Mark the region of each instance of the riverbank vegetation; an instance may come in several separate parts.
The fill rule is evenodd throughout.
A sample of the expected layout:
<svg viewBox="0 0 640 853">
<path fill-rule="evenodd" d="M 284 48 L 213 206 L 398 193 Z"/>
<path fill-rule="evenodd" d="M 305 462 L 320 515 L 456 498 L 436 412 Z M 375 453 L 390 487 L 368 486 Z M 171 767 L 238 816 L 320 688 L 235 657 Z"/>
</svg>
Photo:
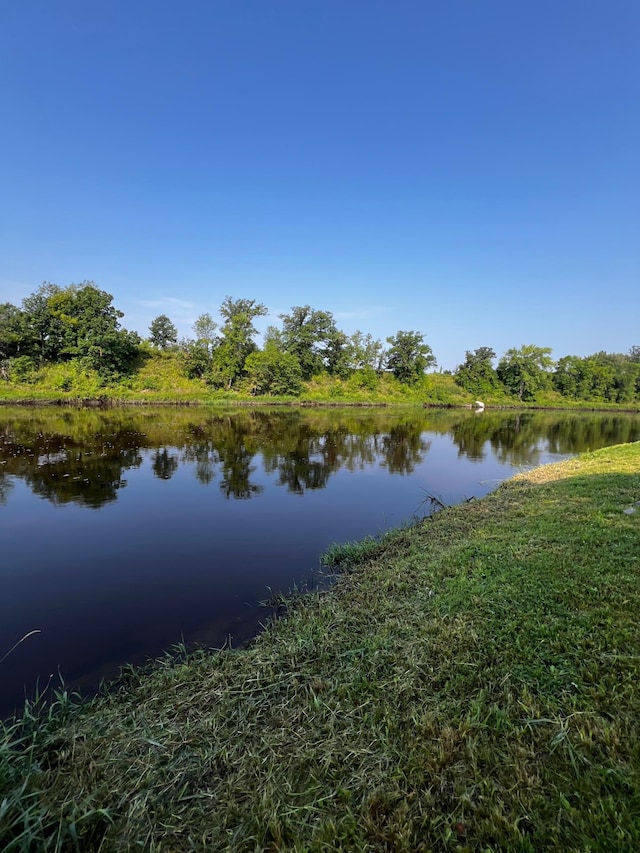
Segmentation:
<svg viewBox="0 0 640 853">
<path fill-rule="evenodd" d="M 255 320 L 266 315 L 266 306 L 251 299 L 225 297 L 217 321 L 208 313 L 196 318 L 191 338 L 179 340 L 175 324 L 164 314 L 153 319 L 146 340 L 120 327 L 123 314 L 112 305 L 112 297 L 91 282 L 63 287 L 46 282 L 19 307 L 6 303 L 0 306 L 0 400 L 74 400 L 100 397 L 141 402 L 253 400 L 316 402 L 471 404 L 477 398 L 491 405 L 634 407 L 640 406 L 640 347 L 634 346 L 627 354 L 599 352 L 587 357 L 565 356 L 554 362 L 550 348 L 529 345 L 508 349 L 499 360 L 489 345 L 468 352 L 454 372 L 438 373 L 436 357 L 421 331 L 399 330 L 382 341 L 360 331 L 349 336 L 339 329 L 331 312 L 297 305 L 265 331 L 262 348 L 256 342 Z"/>
<path fill-rule="evenodd" d="M 83 706 L 62 691 L 53 713 L 28 706 L 25 719 L 5 726 L 0 741 L 0 839 L 5 850 L 347 850 L 446 851 L 631 850 L 640 848 L 640 692 L 638 688 L 640 645 L 636 616 L 640 603 L 640 443 L 607 449 L 523 473 L 486 498 L 448 509 L 380 539 L 331 548 L 328 560 L 349 566 L 329 591 L 292 598 L 286 612 L 247 648 L 165 658 L 148 673 L 127 670 L 111 691 Z"/>
</svg>

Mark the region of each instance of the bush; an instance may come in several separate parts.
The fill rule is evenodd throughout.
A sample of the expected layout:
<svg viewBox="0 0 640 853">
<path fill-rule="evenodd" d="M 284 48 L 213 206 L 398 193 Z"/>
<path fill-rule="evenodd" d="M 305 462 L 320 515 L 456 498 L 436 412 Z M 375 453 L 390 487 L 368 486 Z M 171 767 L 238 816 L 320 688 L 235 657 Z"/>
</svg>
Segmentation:
<svg viewBox="0 0 640 853">
<path fill-rule="evenodd" d="M 247 357 L 245 367 L 247 374 L 246 382 L 250 392 L 255 395 L 269 394 L 277 396 L 296 395 L 300 393 L 302 386 L 302 375 L 299 361 L 295 355 L 280 350 L 275 346 L 268 344 L 263 351 L 256 351 Z"/>
<path fill-rule="evenodd" d="M 28 381 L 35 370 L 36 366 L 33 360 L 30 356 L 21 356 L 11 360 L 10 365 L 10 374 L 13 379 L 17 379 L 19 381 Z"/>
</svg>

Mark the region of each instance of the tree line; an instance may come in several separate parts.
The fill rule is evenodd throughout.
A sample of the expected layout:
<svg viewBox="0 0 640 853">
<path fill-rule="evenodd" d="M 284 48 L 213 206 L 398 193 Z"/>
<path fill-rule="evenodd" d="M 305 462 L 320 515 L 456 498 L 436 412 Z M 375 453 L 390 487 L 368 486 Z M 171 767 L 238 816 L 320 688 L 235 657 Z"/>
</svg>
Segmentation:
<svg viewBox="0 0 640 853">
<path fill-rule="evenodd" d="M 225 297 L 220 307 L 218 321 L 205 312 L 193 323 L 193 337 L 179 339 L 176 326 L 165 313 L 150 322 L 148 339 L 120 327 L 123 314 L 112 305 L 113 297 L 89 281 L 62 287 L 48 282 L 22 301 L 21 308 L 9 303 L 0 304 L 0 376 L 5 379 L 19 379 L 43 364 L 77 360 L 81 366 L 98 372 L 107 381 L 114 381 L 135 369 L 149 349 L 175 353 L 186 376 L 200 379 L 213 388 L 236 389 L 255 395 L 298 395 L 309 380 L 322 373 L 341 380 L 357 376 L 359 387 L 375 389 L 381 374 L 392 374 L 398 382 L 412 386 L 420 382 L 426 371 L 437 366 L 435 357 L 422 332 L 401 330 L 383 341 L 359 330 L 349 336 L 339 329 L 331 312 L 306 306 L 293 306 L 289 313 L 279 314 L 280 326 L 269 325 L 259 348 L 255 320 L 268 314 L 266 306 L 252 299 Z M 640 399 L 640 347 L 634 345 L 628 354 L 599 352 L 587 357 L 566 356 L 554 362 L 550 348 L 526 345 L 508 350 L 494 367 L 497 355 L 489 346 L 466 352 L 465 359 L 452 374 L 460 387 L 481 399 L 506 394 L 526 403 L 549 391 L 556 391 L 566 398 L 585 401 L 631 402 Z"/>
<path fill-rule="evenodd" d="M 473 394 L 489 397 L 501 391 L 522 401 L 532 401 L 545 392 L 554 391 L 569 399 L 579 401 L 624 403 L 640 400 L 640 346 L 633 346 L 627 354 L 599 352 L 585 357 L 572 355 L 563 357 L 556 362 L 551 358 L 551 348 L 525 345 L 517 349 L 508 349 L 494 369 L 495 352 L 489 346 L 466 352 L 465 362 L 456 369 L 455 378 L 458 384 Z"/>
</svg>

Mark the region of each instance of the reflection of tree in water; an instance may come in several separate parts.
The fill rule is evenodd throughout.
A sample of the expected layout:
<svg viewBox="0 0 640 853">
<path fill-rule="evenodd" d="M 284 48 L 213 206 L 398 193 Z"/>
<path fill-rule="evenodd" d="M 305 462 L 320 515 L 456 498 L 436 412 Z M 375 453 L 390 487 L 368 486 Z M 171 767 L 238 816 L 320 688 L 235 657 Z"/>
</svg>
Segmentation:
<svg viewBox="0 0 640 853">
<path fill-rule="evenodd" d="M 388 410 L 364 410 L 352 409 L 340 411 L 321 409 L 309 411 L 293 410 L 262 410 L 234 413 L 233 422 L 245 439 L 245 447 L 262 454 L 265 472 L 277 474 L 277 482 L 298 495 L 310 490 L 325 488 L 332 474 L 341 469 L 355 471 L 378 463 L 394 474 L 409 474 L 421 463 L 432 444 L 423 437 L 426 430 L 447 433 L 456 422 L 464 421 L 466 414 L 461 418 L 460 413 L 443 412 L 402 414 L 401 418 Z M 224 417 L 208 419 L 205 431 L 211 438 L 209 460 L 214 448 L 218 450 L 221 438 L 229 428 Z"/>
<path fill-rule="evenodd" d="M 465 417 L 451 427 L 450 433 L 454 442 L 458 448 L 458 457 L 464 456 L 473 461 L 481 461 L 486 457 L 485 447 L 497 425 L 497 420 L 484 412 L 481 416 Z"/>
<path fill-rule="evenodd" d="M 163 480 L 169 480 L 173 475 L 177 469 L 179 464 L 179 460 L 177 454 L 170 454 L 166 447 L 155 451 L 152 456 L 152 468 L 154 476 Z"/>
<path fill-rule="evenodd" d="M 12 481 L 7 477 L 5 473 L 0 473 L 0 505 L 6 504 L 9 492 L 13 489 L 14 485 Z"/>
<path fill-rule="evenodd" d="M 323 431 L 317 430 L 309 423 L 301 423 L 291 435 L 287 443 L 263 449 L 264 463 L 266 471 L 278 473 L 278 482 L 297 494 L 303 494 L 306 490 L 325 488 L 331 475 L 342 468 L 353 471 L 372 465 L 378 459 L 392 473 L 406 473 L 412 471 L 416 464 L 422 461 L 423 455 L 429 448 L 429 443 L 423 440 L 421 423 L 395 425 L 383 434 L 374 422 L 360 423 L 358 432 L 351 431 L 347 425 L 334 425 Z"/>
<path fill-rule="evenodd" d="M 223 494 L 228 498 L 232 496 L 237 499 L 247 499 L 263 491 L 263 486 L 251 482 L 251 475 L 255 470 L 255 465 L 251 464 L 257 449 L 255 445 L 255 437 L 244 422 L 230 418 L 226 418 L 219 425 L 219 430 L 214 438 L 215 448 L 219 459 L 221 477 L 220 488 Z"/>
<path fill-rule="evenodd" d="M 640 440 L 640 429 L 637 422 L 628 417 L 622 417 L 614 415 L 578 415 L 551 424 L 548 431 L 549 449 L 556 453 L 580 453 L 616 443 L 625 443 Z"/>
<path fill-rule="evenodd" d="M 451 411 L 404 413 L 381 410 L 235 409 L 232 413 L 173 409 L 117 410 L 0 410 L 0 478 L 0 500 L 6 500 L 12 475 L 22 478 L 34 492 L 56 503 L 73 502 L 95 508 L 116 498 L 124 469 L 141 466 L 143 449 L 150 450 L 153 475 L 167 481 L 181 463 L 191 465 L 199 482 L 208 487 L 216 477 L 224 497 L 246 499 L 261 493 L 264 488 L 255 481 L 256 457 L 261 454 L 265 472 L 275 475 L 276 482 L 296 494 L 325 488 L 333 474 L 343 468 L 352 471 L 379 464 L 394 474 L 409 474 L 422 461 L 431 444 L 424 438 L 426 432 L 451 435 L 462 456 L 481 460 L 490 450 L 499 461 L 514 465 L 536 465 L 544 449 L 557 454 L 567 454 L 640 438 L 640 421 L 630 416 L 539 412 L 485 412 L 479 415 Z"/>
<path fill-rule="evenodd" d="M 181 459 L 183 463 L 191 464 L 195 466 L 195 471 L 196 477 L 201 484 L 207 485 L 215 478 L 216 472 L 216 467 L 220 460 L 217 451 L 211 442 L 203 438 L 199 438 L 201 439 L 192 445 L 185 445 Z"/>
<path fill-rule="evenodd" d="M 616 443 L 637 440 L 640 436 L 637 420 L 627 417 L 526 411 L 528 412 L 497 413 L 484 412 L 480 415 L 466 416 L 451 427 L 450 432 L 460 454 L 472 460 L 482 460 L 485 456 L 487 443 L 491 448 L 494 456 L 499 462 L 515 466 L 534 466 L 540 464 L 543 452 L 548 452 L 559 455 L 578 453 Z"/>
<path fill-rule="evenodd" d="M 490 441 L 494 456 L 502 463 L 518 466 L 538 466 L 545 448 L 546 425 L 532 413 L 521 413 L 502 421 L 492 433 Z"/>
<path fill-rule="evenodd" d="M 33 485 L 34 491 L 56 501 L 74 500 L 94 507 L 114 498 L 121 481 L 122 468 L 141 464 L 140 448 L 152 448 L 151 463 L 153 474 L 160 479 L 170 479 L 180 463 L 193 465 L 197 480 L 207 486 L 217 475 L 222 493 L 228 498 L 246 499 L 262 492 L 263 487 L 254 481 L 254 457 L 261 453 L 266 471 L 277 474 L 278 482 L 296 493 L 325 488 L 331 475 L 340 469 L 357 470 L 379 461 L 394 473 L 410 471 L 427 447 L 420 438 L 424 417 L 420 414 L 412 424 L 405 416 L 399 427 L 396 418 L 373 410 L 343 412 L 257 409 L 211 415 L 173 410 L 115 411 L 60 410 L 17 417 L 7 428 L 13 448 L 5 448 L 16 472 Z M 34 465 L 33 459 L 49 454 L 40 466 Z M 22 441 L 22 449 L 17 449 L 16 441 Z"/>
<path fill-rule="evenodd" d="M 264 448 L 264 469 L 269 472 L 276 471 L 278 475 L 278 484 L 287 486 L 288 490 L 296 494 L 303 494 L 306 490 L 325 488 L 332 472 L 339 466 L 333 444 L 327 437 L 315 434 L 305 425 L 300 425 L 295 435 L 295 440 L 285 452 L 276 447 Z"/>
<path fill-rule="evenodd" d="M 464 456 L 473 461 L 481 461 L 487 456 L 487 447 L 491 448 L 493 456 L 502 463 L 518 466 L 539 464 L 544 446 L 548 424 L 536 412 L 518 412 L 502 413 L 486 411 L 480 414 L 466 415 L 457 423 L 452 426 L 450 433 L 458 449 L 458 456 Z"/>
<path fill-rule="evenodd" d="M 382 465 L 388 469 L 391 474 L 408 474 L 414 471 L 416 465 L 422 463 L 425 453 L 429 450 L 431 443 L 423 439 L 423 425 L 415 422 L 406 422 L 391 428 L 388 433 L 382 437 Z"/>
<path fill-rule="evenodd" d="M 2 453 L 5 463 L 5 471 L 21 478 L 27 483 L 35 494 L 45 498 L 56 504 L 74 502 L 88 507 L 97 508 L 116 498 L 118 489 L 123 485 L 122 473 L 125 469 L 140 466 L 142 460 L 135 434 L 128 432 L 123 435 L 118 433 L 100 434 L 93 436 L 93 441 L 84 440 L 80 443 L 68 435 L 47 435 L 40 432 L 29 444 L 5 439 L 2 446 Z"/>
</svg>

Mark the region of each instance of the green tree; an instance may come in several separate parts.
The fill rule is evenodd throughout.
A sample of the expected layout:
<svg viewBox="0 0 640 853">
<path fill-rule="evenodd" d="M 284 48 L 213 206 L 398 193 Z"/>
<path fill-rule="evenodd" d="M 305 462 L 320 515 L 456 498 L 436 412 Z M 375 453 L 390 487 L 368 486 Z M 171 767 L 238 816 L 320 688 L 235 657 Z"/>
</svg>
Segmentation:
<svg viewBox="0 0 640 853">
<path fill-rule="evenodd" d="M 566 356 L 559 360 L 553 376 L 554 387 L 564 396 L 579 400 L 596 401 L 629 402 L 635 398 L 636 393 L 637 379 L 640 374 L 640 366 L 631 361 L 628 355 L 600 352 L 583 358 L 576 356 Z"/>
<path fill-rule="evenodd" d="M 63 289 L 54 283 L 44 282 L 37 291 L 23 300 L 22 307 L 24 314 L 24 337 L 23 346 L 24 354 L 30 355 L 41 361 L 55 361 L 58 357 L 63 346 L 62 339 L 62 324 L 52 311 L 50 302 L 51 298 L 61 293 Z"/>
<path fill-rule="evenodd" d="M 104 376 L 110 376 L 128 370 L 137 353 L 140 340 L 138 334 L 121 329 L 119 321 L 124 314 L 113 307 L 111 294 L 97 288 L 93 282 L 85 282 L 81 285 L 71 285 L 52 294 L 48 299 L 49 310 L 58 325 L 60 345 L 56 356 L 61 360 L 77 357 L 88 367 L 96 370 Z"/>
<path fill-rule="evenodd" d="M 193 329 L 196 336 L 197 342 L 202 344 L 206 347 L 208 351 L 212 351 L 216 342 L 216 334 L 217 324 L 209 313 L 204 313 L 197 318 L 193 325 Z"/>
<path fill-rule="evenodd" d="M 346 347 L 350 366 L 353 370 L 368 370 L 377 372 L 381 371 L 384 358 L 384 350 L 383 343 L 378 339 L 374 339 L 370 333 L 364 334 L 358 330 L 349 337 Z"/>
<path fill-rule="evenodd" d="M 220 314 L 224 321 L 221 330 L 221 338 L 213 353 L 213 370 L 217 371 L 220 377 L 220 383 L 229 389 L 243 375 L 247 357 L 257 349 L 254 339 L 257 332 L 252 322 L 259 316 L 265 316 L 268 312 L 266 306 L 253 300 L 243 299 L 234 300 L 227 295 L 220 309 Z"/>
<path fill-rule="evenodd" d="M 201 341 L 187 340 L 180 343 L 180 354 L 185 374 L 188 378 L 210 378 L 211 374 L 212 358 L 207 346 Z"/>
<path fill-rule="evenodd" d="M 219 340 L 216 336 L 217 325 L 209 313 L 201 314 L 192 326 L 197 340 L 184 340 L 180 342 L 180 350 L 186 375 L 190 378 L 203 378 L 210 384 L 221 386 L 225 384 L 225 377 L 221 374 L 218 366 L 214 365 L 213 352 Z"/>
<path fill-rule="evenodd" d="M 588 366 L 583 358 L 573 355 L 561 357 L 558 361 L 553 376 L 553 387 L 564 396 L 573 399 L 588 399 Z"/>
<path fill-rule="evenodd" d="M 267 343 L 262 351 L 255 351 L 247 357 L 245 365 L 247 377 L 246 381 L 251 393 L 255 395 L 269 394 L 275 396 L 296 395 L 300 393 L 302 386 L 302 372 L 297 358 L 291 353 L 285 352 L 278 348 L 272 340 Z"/>
<path fill-rule="evenodd" d="M 424 342 L 424 335 L 414 331 L 398 331 L 395 336 L 388 337 L 387 341 L 390 345 L 387 355 L 386 364 L 400 382 L 411 384 L 418 380 L 428 368 L 436 365 L 436 359 L 429 345 Z"/>
<path fill-rule="evenodd" d="M 282 332 L 275 325 L 269 325 L 266 330 L 263 337 L 264 345 L 265 349 L 268 344 L 274 344 L 279 350 L 284 350 L 284 345 Z"/>
<path fill-rule="evenodd" d="M 519 349 L 511 348 L 504 355 L 497 366 L 497 374 L 500 381 L 511 394 L 516 396 L 521 400 L 530 400 L 534 398 L 537 392 L 549 388 L 551 383 L 550 371 L 554 365 L 551 355 L 552 349 L 533 345 L 524 345 Z"/>
<path fill-rule="evenodd" d="M 372 391 L 376 386 L 379 375 L 382 371 L 385 355 L 382 341 L 373 338 L 371 334 L 364 334 L 358 330 L 348 337 L 341 351 L 341 363 L 338 375 L 355 377 L 356 387 L 367 388 Z"/>
<path fill-rule="evenodd" d="M 341 352 L 347 339 L 337 328 L 331 312 L 316 310 L 307 305 L 292 307 L 291 313 L 278 315 L 283 324 L 278 337 L 283 350 L 292 354 L 298 359 L 302 372 L 302 376 L 305 381 L 324 370 L 337 372 L 341 361 Z"/>
<path fill-rule="evenodd" d="M 629 402 L 634 398 L 636 381 L 638 374 L 638 367 L 631 359 L 629 355 L 618 353 L 608 353 L 601 351 L 588 358 L 596 364 L 599 380 L 599 389 L 602 395 L 602 399 L 615 402 Z"/>
<path fill-rule="evenodd" d="M 490 394 L 500 387 L 499 379 L 492 363 L 496 356 L 495 352 L 489 347 L 481 347 L 472 351 L 466 351 L 465 362 L 457 367 L 455 374 L 456 383 L 472 394 L 482 396 Z"/>
<path fill-rule="evenodd" d="M 149 340 L 152 344 L 160 349 L 165 350 L 172 346 L 176 346 L 178 334 L 176 327 L 167 315 L 161 314 L 156 317 L 151 323 L 149 327 Z"/>
<path fill-rule="evenodd" d="M 24 317 L 23 312 L 17 307 L 8 302 L 0 305 L 0 361 L 8 359 L 20 355 L 21 348 L 24 338 L 24 331 L 23 327 Z"/>
</svg>

